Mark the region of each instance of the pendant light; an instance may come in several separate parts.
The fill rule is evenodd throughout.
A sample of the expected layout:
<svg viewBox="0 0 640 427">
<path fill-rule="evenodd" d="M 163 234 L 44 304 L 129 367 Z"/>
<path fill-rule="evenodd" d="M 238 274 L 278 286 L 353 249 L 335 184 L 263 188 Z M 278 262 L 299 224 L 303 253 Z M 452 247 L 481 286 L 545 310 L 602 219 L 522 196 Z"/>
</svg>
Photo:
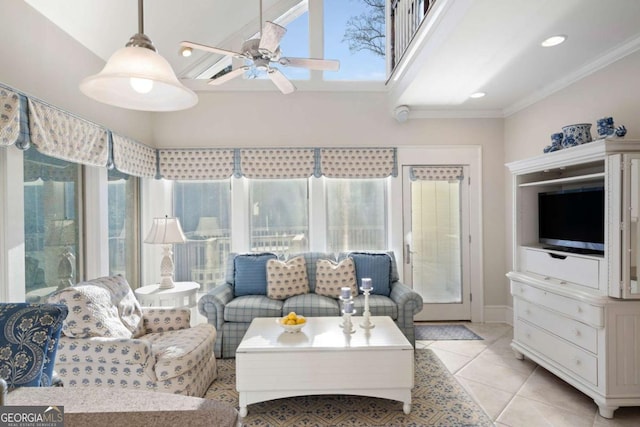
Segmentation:
<svg viewBox="0 0 640 427">
<path fill-rule="evenodd" d="M 157 51 L 151 40 L 144 34 L 143 13 L 143 0 L 138 0 L 138 24 L 139 32 L 133 35 L 125 46 L 114 52 L 100 73 L 85 78 L 80 84 L 80 90 L 87 96 L 103 103 L 134 110 L 153 111 L 172 111 L 186 109 L 195 105 L 198 101 L 197 95 L 178 80 L 169 63 Z"/>
</svg>

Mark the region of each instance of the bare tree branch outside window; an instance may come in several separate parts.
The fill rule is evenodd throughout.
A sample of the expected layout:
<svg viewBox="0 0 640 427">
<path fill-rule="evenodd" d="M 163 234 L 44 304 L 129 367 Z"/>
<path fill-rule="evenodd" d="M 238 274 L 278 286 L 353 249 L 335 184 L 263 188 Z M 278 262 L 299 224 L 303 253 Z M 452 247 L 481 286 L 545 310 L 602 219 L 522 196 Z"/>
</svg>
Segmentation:
<svg viewBox="0 0 640 427">
<path fill-rule="evenodd" d="M 384 58 L 385 54 L 385 0 L 349 0 L 352 1 L 360 1 L 366 5 L 366 11 L 356 16 L 352 16 L 347 22 L 345 32 L 342 41 L 348 43 L 349 49 L 352 54 L 361 51 L 369 51 Z"/>
</svg>

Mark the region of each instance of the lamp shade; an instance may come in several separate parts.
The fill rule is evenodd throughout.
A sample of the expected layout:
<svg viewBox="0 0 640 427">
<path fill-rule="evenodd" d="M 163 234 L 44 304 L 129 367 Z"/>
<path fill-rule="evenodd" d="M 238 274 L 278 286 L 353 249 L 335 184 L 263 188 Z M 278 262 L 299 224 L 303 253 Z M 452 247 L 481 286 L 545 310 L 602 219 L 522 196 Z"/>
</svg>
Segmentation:
<svg viewBox="0 0 640 427">
<path fill-rule="evenodd" d="M 66 246 L 76 244 L 76 233 L 74 220 L 65 219 L 63 220 L 55 220 L 51 221 L 47 229 L 45 241 L 47 246 Z"/>
<path fill-rule="evenodd" d="M 172 111 L 186 109 L 195 105 L 198 101 L 197 95 L 178 80 L 167 60 L 153 50 L 143 47 L 130 46 L 119 49 L 113 53 L 103 69 L 97 74 L 85 78 L 80 84 L 80 90 L 87 96 L 100 102 L 128 109 L 148 111 Z"/>
<path fill-rule="evenodd" d="M 200 217 L 196 230 L 194 231 L 194 235 L 201 237 L 211 237 L 220 235 L 220 228 L 219 223 L 217 217 Z"/>
<path fill-rule="evenodd" d="M 183 243 L 187 240 L 184 235 L 178 218 L 174 217 L 166 217 L 162 218 L 154 218 L 152 226 L 145 240 L 145 243 L 158 244 L 164 244 Z"/>
</svg>

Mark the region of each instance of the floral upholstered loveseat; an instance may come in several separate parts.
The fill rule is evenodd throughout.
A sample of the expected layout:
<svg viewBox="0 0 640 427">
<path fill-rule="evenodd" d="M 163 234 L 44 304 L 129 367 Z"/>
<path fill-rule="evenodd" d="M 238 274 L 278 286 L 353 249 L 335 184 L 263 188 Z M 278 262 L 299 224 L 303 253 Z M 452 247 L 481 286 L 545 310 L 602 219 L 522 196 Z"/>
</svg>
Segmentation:
<svg viewBox="0 0 640 427">
<path fill-rule="evenodd" d="M 362 277 L 373 278 L 373 293 L 369 296 L 371 316 L 390 316 L 412 345 L 416 345 L 413 318 L 423 307 L 423 301 L 420 295 L 399 281 L 397 266 L 393 252 L 363 252 L 342 253 L 337 256 L 330 253 L 306 252 L 291 256 L 286 260 L 278 260 L 274 254 L 230 254 L 227 262 L 225 283 L 220 284 L 201 297 L 198 303 L 199 312 L 207 318 L 209 323 L 215 326 L 218 333 L 215 344 L 215 357 L 230 358 L 235 357 L 235 351 L 254 317 L 279 317 L 292 311 L 307 317 L 318 316 L 337 316 L 341 315 L 340 287 L 351 287 L 356 311 L 361 315 L 364 304 L 364 297 L 358 290 Z"/>
<path fill-rule="evenodd" d="M 67 305 L 69 313 L 63 324 L 55 369 L 66 386 L 95 386 L 147 390 L 202 397 L 216 376 L 216 361 L 213 351 L 216 334 L 215 328 L 208 324 L 201 324 L 190 328 L 190 310 L 186 308 L 141 308 L 127 282 L 122 276 L 111 276 L 80 283 L 56 292 L 49 297 L 49 302 Z"/>
</svg>

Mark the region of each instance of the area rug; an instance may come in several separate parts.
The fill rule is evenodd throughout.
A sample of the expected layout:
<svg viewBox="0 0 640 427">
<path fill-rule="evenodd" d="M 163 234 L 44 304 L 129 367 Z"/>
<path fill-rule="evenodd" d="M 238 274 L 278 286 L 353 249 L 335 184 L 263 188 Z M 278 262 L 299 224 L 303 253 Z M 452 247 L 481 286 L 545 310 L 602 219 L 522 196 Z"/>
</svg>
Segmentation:
<svg viewBox="0 0 640 427">
<path fill-rule="evenodd" d="M 415 325 L 415 334 L 416 340 L 482 340 L 482 338 L 463 325 Z"/>
<path fill-rule="evenodd" d="M 418 348 L 415 352 L 415 386 L 412 392 L 412 409 L 409 415 L 404 414 L 401 402 L 377 398 L 342 395 L 327 395 L 292 397 L 248 405 L 249 412 L 243 421 L 246 426 L 386 426 L 493 426 L 492 422 L 484 412 L 472 399 L 431 350 Z M 219 359 L 218 364 L 218 377 L 206 393 L 205 398 L 226 402 L 238 408 L 238 395 L 235 389 L 235 359 Z M 375 373 L 363 371 L 363 375 Z"/>
</svg>

